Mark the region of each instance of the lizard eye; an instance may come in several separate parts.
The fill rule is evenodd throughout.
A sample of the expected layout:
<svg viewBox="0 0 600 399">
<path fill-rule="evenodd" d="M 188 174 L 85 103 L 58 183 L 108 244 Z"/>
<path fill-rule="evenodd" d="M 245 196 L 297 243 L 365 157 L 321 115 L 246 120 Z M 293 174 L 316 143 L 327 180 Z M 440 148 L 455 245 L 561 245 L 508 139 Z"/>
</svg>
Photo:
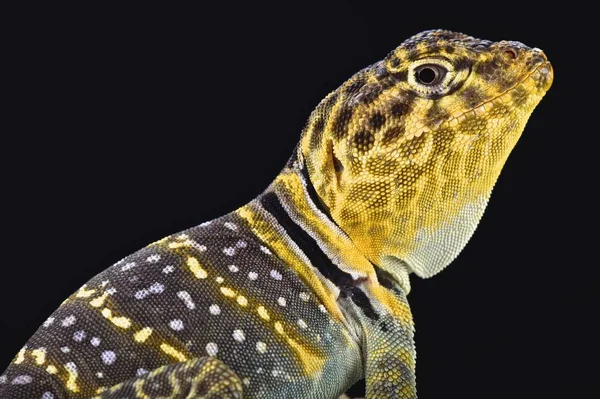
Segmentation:
<svg viewBox="0 0 600 399">
<path fill-rule="evenodd" d="M 431 96 L 442 95 L 448 92 L 453 85 L 456 75 L 453 66 L 448 60 L 432 57 L 415 61 L 409 66 L 408 77 L 408 82 L 415 91 L 427 97 Z"/>
<path fill-rule="evenodd" d="M 448 71 L 443 67 L 439 65 L 431 64 L 424 64 L 426 65 L 421 65 L 415 69 L 415 80 L 420 83 L 424 85 L 431 86 L 435 85 L 441 82 L 444 78 Z"/>
</svg>

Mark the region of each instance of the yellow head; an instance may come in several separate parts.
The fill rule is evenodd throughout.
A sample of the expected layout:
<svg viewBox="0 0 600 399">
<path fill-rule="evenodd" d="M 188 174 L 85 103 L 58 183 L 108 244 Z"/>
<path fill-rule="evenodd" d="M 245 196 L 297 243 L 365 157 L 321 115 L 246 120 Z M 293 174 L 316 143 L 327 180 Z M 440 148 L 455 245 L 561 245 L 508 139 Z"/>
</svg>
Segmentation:
<svg viewBox="0 0 600 399">
<path fill-rule="evenodd" d="M 404 42 L 383 60 L 359 72 L 323 100 L 311 115 L 301 140 L 300 155 L 304 160 L 312 183 L 334 220 L 373 263 L 392 269 L 401 261 L 421 277 L 428 277 L 438 272 L 453 260 L 468 241 L 483 213 L 494 184 L 510 152 L 516 143 L 530 115 L 552 83 L 552 69 L 543 52 L 517 42 L 480 40 L 458 33 L 438 30 L 420 33 Z"/>
</svg>

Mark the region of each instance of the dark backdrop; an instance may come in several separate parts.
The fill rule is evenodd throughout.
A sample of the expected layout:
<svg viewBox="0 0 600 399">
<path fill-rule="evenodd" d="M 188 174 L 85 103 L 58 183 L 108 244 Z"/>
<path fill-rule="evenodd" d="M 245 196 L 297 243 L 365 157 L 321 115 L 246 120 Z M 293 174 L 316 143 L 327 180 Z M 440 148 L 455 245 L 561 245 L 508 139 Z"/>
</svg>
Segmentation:
<svg viewBox="0 0 600 399">
<path fill-rule="evenodd" d="M 596 85 L 598 65 L 588 61 L 590 50 L 585 48 L 585 21 L 574 20 L 579 32 L 571 32 L 561 24 L 579 17 L 538 2 L 531 8 L 486 4 L 486 11 L 462 5 L 380 3 L 300 2 L 276 6 L 227 4 L 203 9 L 123 8 L 33 9 L 5 16 L 10 22 L 4 42 L 3 64 L 12 68 L 2 79 L 13 85 L 2 135 L 2 257 L 0 293 L 1 321 L 0 369 L 4 368 L 20 347 L 62 300 L 101 270 L 152 241 L 223 214 L 245 204 L 267 186 L 289 157 L 308 115 L 319 100 L 359 69 L 379 60 L 406 38 L 424 29 L 446 28 L 493 40 L 516 40 L 544 49 L 556 71 L 555 84 L 532 117 L 497 184 L 488 210 L 470 244 L 449 268 L 431 280 L 414 279 L 410 298 L 417 328 L 418 384 L 421 398 L 547 397 L 581 389 L 589 382 L 585 372 L 599 369 L 584 362 L 592 348 L 585 339 L 597 313 L 590 310 L 598 295 L 593 286 L 598 259 L 586 253 L 597 237 L 597 223 L 591 201 L 596 169 L 592 138 L 598 131 L 592 112 L 583 110 Z"/>
</svg>

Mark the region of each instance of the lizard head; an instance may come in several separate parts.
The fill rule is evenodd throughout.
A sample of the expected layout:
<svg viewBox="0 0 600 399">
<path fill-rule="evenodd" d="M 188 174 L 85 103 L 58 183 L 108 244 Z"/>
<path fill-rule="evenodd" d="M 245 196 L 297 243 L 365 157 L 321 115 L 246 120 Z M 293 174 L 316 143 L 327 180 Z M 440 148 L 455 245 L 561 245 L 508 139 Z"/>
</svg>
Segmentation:
<svg viewBox="0 0 600 399">
<path fill-rule="evenodd" d="M 420 33 L 408 39 L 381 61 L 359 72 L 323 100 L 312 114 L 303 133 L 300 150 L 311 181 L 331 216 L 370 260 L 391 272 L 400 265 L 423 277 L 428 277 L 440 271 L 455 258 L 473 233 L 482 215 L 496 180 L 509 154 L 519 138 L 530 115 L 552 83 L 553 71 L 543 52 L 512 41 L 491 42 L 448 31 L 437 30 Z"/>
</svg>

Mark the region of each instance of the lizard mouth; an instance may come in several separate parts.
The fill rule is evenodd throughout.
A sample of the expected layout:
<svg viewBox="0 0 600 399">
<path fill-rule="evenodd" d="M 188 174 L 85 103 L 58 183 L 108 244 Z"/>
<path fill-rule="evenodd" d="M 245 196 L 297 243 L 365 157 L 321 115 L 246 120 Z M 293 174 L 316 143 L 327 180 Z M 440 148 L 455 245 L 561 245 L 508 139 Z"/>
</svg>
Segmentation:
<svg viewBox="0 0 600 399">
<path fill-rule="evenodd" d="M 466 119 L 470 116 L 481 116 L 495 107 L 509 104 L 514 101 L 513 94 L 519 87 L 524 86 L 528 96 L 537 95 L 540 99 L 551 86 L 553 79 L 553 70 L 550 62 L 544 61 L 535 68 L 522 79 L 506 90 L 491 99 L 484 102 L 466 111 L 460 111 L 453 115 L 448 119 L 442 121 L 436 126 L 432 130 L 450 126 L 453 127 Z"/>
</svg>

